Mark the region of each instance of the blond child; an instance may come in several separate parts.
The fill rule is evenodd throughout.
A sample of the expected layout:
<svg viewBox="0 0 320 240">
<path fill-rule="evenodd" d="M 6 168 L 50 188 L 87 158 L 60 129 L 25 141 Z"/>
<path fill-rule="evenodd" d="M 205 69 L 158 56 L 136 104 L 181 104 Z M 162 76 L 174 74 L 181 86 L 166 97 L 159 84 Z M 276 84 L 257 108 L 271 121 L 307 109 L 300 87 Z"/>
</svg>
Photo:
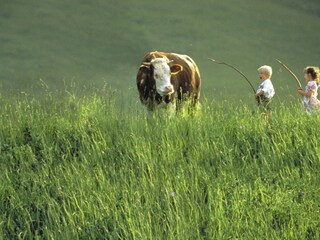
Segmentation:
<svg viewBox="0 0 320 240">
<path fill-rule="evenodd" d="M 315 111 L 320 109 L 320 103 L 318 99 L 317 100 L 318 91 L 318 87 L 317 80 L 319 76 L 317 75 L 319 75 L 316 68 L 314 67 L 306 67 L 304 70 L 304 77 L 307 83 L 307 84 L 304 91 L 300 86 L 297 90 L 297 91 L 302 97 L 303 95 L 303 102 L 306 110 L 309 112 Z"/>
<path fill-rule="evenodd" d="M 259 106 L 262 106 L 265 110 L 270 111 L 271 109 L 271 102 L 272 98 L 275 94 L 275 91 L 273 85 L 271 81 L 272 72 L 272 68 L 269 66 L 265 65 L 258 68 L 259 78 L 262 82 L 259 87 L 257 91 L 255 96 Z"/>
</svg>

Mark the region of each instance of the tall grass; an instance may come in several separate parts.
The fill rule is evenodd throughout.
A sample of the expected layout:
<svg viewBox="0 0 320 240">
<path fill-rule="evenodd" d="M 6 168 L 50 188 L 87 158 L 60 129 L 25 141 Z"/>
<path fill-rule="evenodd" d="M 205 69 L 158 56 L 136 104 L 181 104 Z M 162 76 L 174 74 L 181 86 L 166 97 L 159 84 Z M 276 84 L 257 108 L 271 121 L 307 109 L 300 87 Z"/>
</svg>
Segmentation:
<svg viewBox="0 0 320 240">
<path fill-rule="evenodd" d="M 320 196 L 319 163 L 320 148 L 318 141 L 320 117 L 316 115 L 305 115 L 298 106 L 283 106 L 276 108 L 267 121 L 260 113 L 241 103 L 237 106 L 219 102 L 203 102 L 201 110 L 191 117 L 183 114 L 168 116 L 164 113 L 146 114 L 142 107 L 121 108 L 115 104 L 115 96 L 110 90 L 102 94 L 79 96 L 69 93 L 58 95 L 48 92 L 42 100 L 21 97 L 9 101 L 1 98 L 0 139 L 1 145 L 0 164 L 1 168 L 0 179 L 0 238 L 7 239 L 225 239 L 320 239 Z"/>
</svg>

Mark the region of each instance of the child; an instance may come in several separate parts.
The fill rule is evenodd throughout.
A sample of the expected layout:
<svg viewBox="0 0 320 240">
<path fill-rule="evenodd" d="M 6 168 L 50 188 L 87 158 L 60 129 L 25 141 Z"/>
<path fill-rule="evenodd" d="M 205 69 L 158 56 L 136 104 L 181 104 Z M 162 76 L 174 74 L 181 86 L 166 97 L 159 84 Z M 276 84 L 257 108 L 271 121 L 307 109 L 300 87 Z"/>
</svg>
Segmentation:
<svg viewBox="0 0 320 240">
<path fill-rule="evenodd" d="M 303 95 L 303 102 L 305 107 L 308 112 L 311 112 L 315 110 L 319 110 L 320 108 L 320 103 L 318 99 L 317 100 L 318 91 L 318 87 L 317 83 L 318 75 L 317 70 L 313 67 L 306 67 L 304 70 L 304 77 L 307 83 L 306 87 L 304 92 L 303 89 L 299 87 L 297 91 L 302 97 Z"/>
<path fill-rule="evenodd" d="M 275 91 L 273 85 L 270 79 L 272 75 L 272 68 L 269 66 L 265 65 L 258 68 L 259 77 L 262 82 L 259 87 L 257 91 L 255 96 L 259 106 L 263 106 L 264 110 L 270 111 L 271 109 L 271 102 L 273 95 L 274 97 Z"/>
</svg>

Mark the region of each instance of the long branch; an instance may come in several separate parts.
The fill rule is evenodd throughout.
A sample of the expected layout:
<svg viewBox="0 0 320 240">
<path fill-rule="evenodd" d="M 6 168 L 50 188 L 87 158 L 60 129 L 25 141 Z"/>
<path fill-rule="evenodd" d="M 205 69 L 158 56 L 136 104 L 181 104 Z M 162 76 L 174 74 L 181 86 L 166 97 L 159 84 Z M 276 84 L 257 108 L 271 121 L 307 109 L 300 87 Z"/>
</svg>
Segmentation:
<svg viewBox="0 0 320 240">
<path fill-rule="evenodd" d="M 226 63 L 227 62 L 222 62 L 209 58 L 208 59 L 217 64 L 220 64 L 225 65 L 235 70 L 236 71 L 245 78 L 245 79 L 251 87 L 253 91 L 254 95 L 256 92 L 256 91 L 252 84 L 246 76 L 238 69 L 230 64 Z"/>
<path fill-rule="evenodd" d="M 298 84 L 300 88 L 302 87 L 301 83 L 295 74 L 290 70 L 288 66 L 287 66 L 282 62 L 278 59 L 275 60 L 280 64 L 291 74 Z"/>
</svg>

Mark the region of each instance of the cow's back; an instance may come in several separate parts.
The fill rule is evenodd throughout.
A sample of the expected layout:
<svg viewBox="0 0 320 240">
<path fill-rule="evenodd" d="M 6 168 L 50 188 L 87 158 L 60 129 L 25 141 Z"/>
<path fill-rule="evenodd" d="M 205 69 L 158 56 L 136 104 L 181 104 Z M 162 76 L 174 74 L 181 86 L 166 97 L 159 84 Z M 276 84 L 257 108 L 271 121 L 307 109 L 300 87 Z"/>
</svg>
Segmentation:
<svg viewBox="0 0 320 240">
<path fill-rule="evenodd" d="M 200 96 L 201 80 L 200 73 L 198 68 L 195 62 L 189 57 L 190 56 L 173 53 L 169 53 L 167 57 L 170 59 L 168 60 L 173 60 L 173 64 L 179 64 L 183 67 L 183 71 L 179 72 L 178 74 L 174 75 L 171 76 L 171 81 L 175 88 L 178 94 L 178 98 L 181 99 L 183 98 L 183 95 L 190 96 L 196 100 L 198 100 Z"/>
</svg>

